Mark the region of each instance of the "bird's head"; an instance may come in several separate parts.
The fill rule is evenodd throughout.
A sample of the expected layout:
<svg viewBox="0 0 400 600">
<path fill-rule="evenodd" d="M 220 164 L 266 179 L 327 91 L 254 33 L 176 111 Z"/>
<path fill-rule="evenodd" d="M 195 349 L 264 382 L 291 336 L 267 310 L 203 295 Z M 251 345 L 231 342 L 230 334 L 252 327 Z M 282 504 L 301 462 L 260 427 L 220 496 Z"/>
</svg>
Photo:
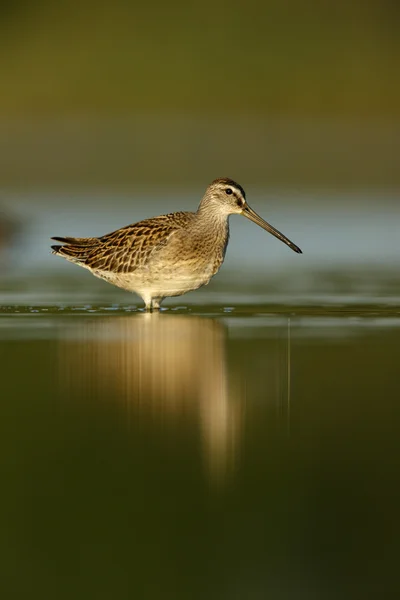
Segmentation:
<svg viewBox="0 0 400 600">
<path fill-rule="evenodd" d="M 240 214 L 252 221 L 270 233 L 290 247 L 294 251 L 298 253 L 303 253 L 298 247 L 281 233 L 260 217 L 247 203 L 244 189 L 234 181 L 228 178 L 220 178 L 213 181 L 208 187 L 204 197 L 200 206 L 206 210 L 211 208 L 214 213 L 218 213 L 223 215 Z"/>
</svg>

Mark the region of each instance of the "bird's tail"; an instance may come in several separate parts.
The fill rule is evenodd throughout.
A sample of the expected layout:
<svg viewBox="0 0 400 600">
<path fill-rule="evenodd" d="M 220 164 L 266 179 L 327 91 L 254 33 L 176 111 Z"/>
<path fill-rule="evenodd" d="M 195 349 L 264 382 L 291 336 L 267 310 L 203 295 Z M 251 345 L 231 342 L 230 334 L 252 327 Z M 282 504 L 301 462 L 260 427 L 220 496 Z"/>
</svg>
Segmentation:
<svg viewBox="0 0 400 600">
<path fill-rule="evenodd" d="M 52 245 L 52 254 L 59 255 L 72 262 L 84 265 L 88 256 L 88 255 L 101 241 L 97 238 L 84 238 L 62 237 L 52 237 L 51 239 L 62 243 L 65 245 Z"/>
</svg>

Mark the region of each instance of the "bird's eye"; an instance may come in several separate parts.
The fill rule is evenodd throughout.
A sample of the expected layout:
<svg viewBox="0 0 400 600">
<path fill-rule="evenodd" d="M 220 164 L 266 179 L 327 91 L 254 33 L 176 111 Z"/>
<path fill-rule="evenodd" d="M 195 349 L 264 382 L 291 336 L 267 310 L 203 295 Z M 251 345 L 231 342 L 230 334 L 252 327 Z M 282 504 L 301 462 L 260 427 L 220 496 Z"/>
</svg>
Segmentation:
<svg viewBox="0 0 400 600">
<path fill-rule="evenodd" d="M 232 189 L 230 188 L 228 188 L 225 190 L 226 194 L 231 195 L 232 193 Z"/>
</svg>

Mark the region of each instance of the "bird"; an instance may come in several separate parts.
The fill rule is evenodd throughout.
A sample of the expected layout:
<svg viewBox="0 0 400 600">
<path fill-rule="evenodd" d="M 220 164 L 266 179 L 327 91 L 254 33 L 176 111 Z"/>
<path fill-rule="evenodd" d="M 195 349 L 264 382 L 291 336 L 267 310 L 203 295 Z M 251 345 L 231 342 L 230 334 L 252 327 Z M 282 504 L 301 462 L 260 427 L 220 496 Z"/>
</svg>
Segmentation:
<svg viewBox="0 0 400 600">
<path fill-rule="evenodd" d="M 224 260 L 229 238 L 229 216 L 235 214 L 243 215 L 283 242 L 295 252 L 301 254 L 301 249 L 257 214 L 247 203 L 245 190 L 231 178 L 217 178 L 208 186 L 196 212 L 175 212 L 150 218 L 124 227 L 100 237 L 51 237 L 63 245 L 52 245 L 52 253 L 89 270 L 94 275 L 118 287 L 135 293 L 141 297 L 145 304 L 145 311 L 159 311 L 161 302 L 166 298 L 179 296 L 208 284 L 210 280 L 219 270 Z"/>
</svg>

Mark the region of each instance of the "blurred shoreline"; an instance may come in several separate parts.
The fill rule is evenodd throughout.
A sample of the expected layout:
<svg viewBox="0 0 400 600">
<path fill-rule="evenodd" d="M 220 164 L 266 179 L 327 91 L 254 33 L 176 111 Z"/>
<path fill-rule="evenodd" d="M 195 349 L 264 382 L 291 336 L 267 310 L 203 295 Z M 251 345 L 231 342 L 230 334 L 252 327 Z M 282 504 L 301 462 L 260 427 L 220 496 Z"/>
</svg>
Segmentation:
<svg viewBox="0 0 400 600">
<path fill-rule="evenodd" d="M 230 176 L 247 186 L 252 185 L 298 188 L 352 189 L 373 187 L 389 190 L 400 186 L 400 121 L 387 118 L 367 119 L 320 118 L 300 119 L 290 118 L 161 116 L 138 114 L 131 117 L 97 118 L 93 116 L 61 118 L 11 119 L 0 118 L 0 177 L 3 189 L 7 187 L 28 189 L 59 186 L 104 186 L 114 188 L 169 184 L 181 187 L 197 183 L 204 186 L 217 176 Z"/>
</svg>

